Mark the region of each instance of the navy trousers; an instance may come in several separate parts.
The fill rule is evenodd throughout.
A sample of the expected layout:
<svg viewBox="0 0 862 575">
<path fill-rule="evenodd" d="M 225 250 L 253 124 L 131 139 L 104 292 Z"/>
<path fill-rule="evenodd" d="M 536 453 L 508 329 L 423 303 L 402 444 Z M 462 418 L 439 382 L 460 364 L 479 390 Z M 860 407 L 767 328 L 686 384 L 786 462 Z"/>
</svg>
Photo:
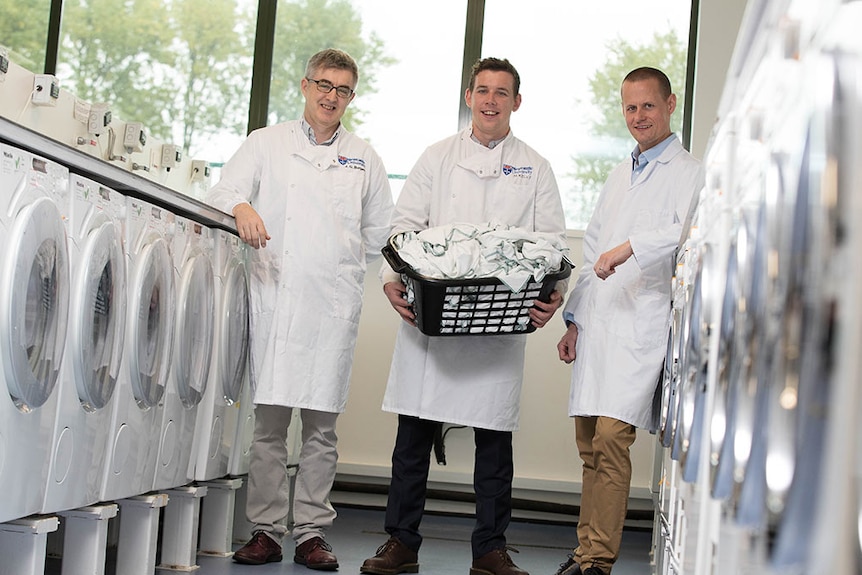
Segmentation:
<svg viewBox="0 0 862 575">
<path fill-rule="evenodd" d="M 419 529 L 425 506 L 431 452 L 437 423 L 399 414 L 398 431 L 392 457 L 392 472 L 384 526 L 387 533 L 398 538 L 408 548 L 418 551 L 423 541 Z M 475 455 L 474 466 L 474 489 L 476 500 L 476 522 L 471 539 L 473 558 L 478 558 L 496 549 L 503 549 L 506 545 L 505 533 L 511 518 L 511 494 L 513 475 L 512 433 L 474 428 Z"/>
</svg>

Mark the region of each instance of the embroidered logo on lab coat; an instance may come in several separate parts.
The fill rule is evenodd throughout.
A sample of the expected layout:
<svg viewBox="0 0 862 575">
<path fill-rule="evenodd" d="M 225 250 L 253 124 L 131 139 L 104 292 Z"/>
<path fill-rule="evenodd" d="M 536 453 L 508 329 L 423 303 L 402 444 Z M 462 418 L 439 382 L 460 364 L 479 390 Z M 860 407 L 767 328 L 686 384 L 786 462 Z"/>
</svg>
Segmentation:
<svg viewBox="0 0 862 575">
<path fill-rule="evenodd" d="M 343 166 L 348 168 L 361 170 L 365 171 L 365 163 L 364 159 L 360 158 L 350 158 L 343 156 L 338 155 L 338 162 Z"/>
<path fill-rule="evenodd" d="M 516 167 L 505 163 L 502 168 L 504 176 L 511 176 L 517 180 L 527 180 L 531 179 L 533 168 L 532 166 L 520 167 Z"/>
</svg>

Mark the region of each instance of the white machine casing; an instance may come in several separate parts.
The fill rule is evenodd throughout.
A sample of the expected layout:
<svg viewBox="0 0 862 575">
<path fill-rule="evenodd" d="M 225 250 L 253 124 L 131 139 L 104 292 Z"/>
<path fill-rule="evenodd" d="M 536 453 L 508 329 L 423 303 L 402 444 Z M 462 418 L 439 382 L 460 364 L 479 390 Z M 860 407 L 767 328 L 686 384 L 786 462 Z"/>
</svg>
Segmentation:
<svg viewBox="0 0 862 575">
<path fill-rule="evenodd" d="M 0 274 L 0 362 L 3 381 L 0 407 L 0 523 L 40 512 L 42 506 L 49 469 L 51 440 L 57 409 L 57 395 L 55 388 L 59 380 L 66 335 L 70 289 L 67 239 L 60 208 L 68 202 L 69 172 L 65 167 L 11 146 L 0 144 Z"/>
<path fill-rule="evenodd" d="M 116 389 L 122 360 L 126 318 L 126 258 L 124 250 L 124 223 L 126 198 L 118 192 L 76 174 L 71 174 L 67 222 L 68 226 L 72 284 L 71 303 L 61 382 L 57 385 L 58 407 L 51 448 L 50 467 L 42 513 L 51 513 L 98 503 L 107 448 L 105 439 L 111 428 L 111 419 L 117 396 Z"/>
<path fill-rule="evenodd" d="M 250 402 L 244 399 L 243 388 L 247 379 L 249 350 L 248 295 L 248 282 L 244 256 L 244 245 L 235 234 L 215 229 L 216 302 L 216 326 L 215 347 L 209 385 L 199 407 L 195 436 L 193 459 L 190 463 L 190 475 L 196 480 L 208 480 L 222 477 L 235 471 L 242 472 L 243 451 L 247 462 L 247 448 L 234 448 L 237 438 L 238 429 L 247 429 L 247 424 L 239 425 L 240 419 L 252 416 Z M 236 463 L 231 465 L 232 453 Z"/>
<path fill-rule="evenodd" d="M 187 218 L 176 216 L 173 240 L 173 255 L 177 300 L 174 347 L 168 384 L 165 394 L 159 446 L 159 455 L 152 489 L 167 489 L 183 485 L 192 480 L 188 472 L 192 451 L 198 407 L 207 390 L 213 354 L 215 314 L 215 278 L 213 266 L 214 239 L 213 230 Z"/>
<path fill-rule="evenodd" d="M 128 299 L 125 346 L 110 433 L 107 437 L 108 452 L 103 477 L 101 500 L 106 501 L 138 495 L 151 490 L 157 462 L 164 395 L 170 368 L 173 343 L 175 315 L 174 275 L 171 248 L 174 214 L 167 210 L 137 198 L 128 197 L 126 215 L 126 247 L 128 278 Z"/>
</svg>

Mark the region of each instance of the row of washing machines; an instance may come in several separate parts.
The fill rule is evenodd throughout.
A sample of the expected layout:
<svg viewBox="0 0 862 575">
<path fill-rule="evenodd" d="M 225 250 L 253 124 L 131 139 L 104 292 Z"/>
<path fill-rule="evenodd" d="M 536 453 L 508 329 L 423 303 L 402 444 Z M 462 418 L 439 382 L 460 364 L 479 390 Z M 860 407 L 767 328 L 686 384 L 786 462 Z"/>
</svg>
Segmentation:
<svg viewBox="0 0 862 575">
<path fill-rule="evenodd" d="M 862 402 L 859 384 L 860 284 L 856 265 L 862 241 L 859 224 L 862 136 L 862 46 L 858 38 L 862 2 L 794 3 L 762 2 L 761 11 L 776 18 L 760 27 L 761 58 L 739 82 L 732 106 L 715 135 L 707 161 L 707 180 L 675 282 L 675 305 L 664 370 L 660 433 L 664 463 L 659 500 L 664 540 L 657 555 L 658 573 L 858 573 L 862 565 L 862 429 L 859 418 Z M 823 19 L 799 17 L 802 3 Z"/>
<path fill-rule="evenodd" d="M 0 523 L 35 514 L 53 513 L 183 485 L 246 472 L 253 416 L 247 381 L 248 335 L 248 287 L 241 242 L 230 232 L 209 228 L 156 205 L 120 193 L 71 172 L 59 164 L 7 144 L 0 144 L 0 366 Z"/>
</svg>

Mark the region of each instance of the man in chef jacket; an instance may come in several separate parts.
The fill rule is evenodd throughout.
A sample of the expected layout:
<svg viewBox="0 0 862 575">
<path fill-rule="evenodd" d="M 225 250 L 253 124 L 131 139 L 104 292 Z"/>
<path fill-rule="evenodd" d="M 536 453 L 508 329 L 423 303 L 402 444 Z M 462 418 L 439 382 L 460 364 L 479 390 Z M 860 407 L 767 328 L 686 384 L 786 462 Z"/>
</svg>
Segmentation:
<svg viewBox="0 0 862 575">
<path fill-rule="evenodd" d="M 414 324 L 415 315 L 405 299 L 406 289 L 399 276 L 384 263 L 381 272 L 385 295 L 404 321 L 400 324 L 382 409 L 398 414 L 398 430 L 392 458 L 392 471 L 384 527 L 390 538 L 359 568 L 362 573 L 385 575 L 418 571 L 418 552 L 422 539 L 418 529 L 423 514 L 430 457 L 437 421 L 473 427 L 475 444 L 474 487 L 476 498 L 476 523 L 472 537 L 472 575 L 525 575 L 525 571 L 514 565 L 507 551 L 505 533 L 511 517 L 511 490 L 513 475 L 512 433 L 517 427 L 525 354 L 526 334 L 430 337 L 422 334 Z M 516 226 L 532 231 L 558 234 L 561 245 L 565 240 L 565 222 L 560 196 L 549 162 L 513 135 L 508 122 L 521 103 L 519 74 L 509 61 L 486 57 L 475 64 L 465 98 L 472 112 L 472 126 L 427 148 L 411 171 L 399 196 L 391 232 L 416 231 L 447 224 L 496 222 Z M 561 304 L 564 287 L 552 294 L 549 303 L 538 302 L 530 312 L 533 325 L 543 327 Z"/>
<path fill-rule="evenodd" d="M 556 575 L 607 575 L 618 557 L 631 480 L 630 446 L 634 441 L 637 427 L 656 430 L 653 403 L 665 355 L 671 308 L 671 282 L 675 263 L 674 258 L 688 214 L 705 181 L 702 165 L 684 149 L 669 125 L 677 103 L 667 76 L 657 69 L 644 67 L 631 71 L 621 85 L 622 111 L 629 130 L 637 143 L 631 155 L 610 172 L 584 236 L 584 264 L 562 314 L 568 328 L 558 344 L 559 359 L 573 364 L 569 413 L 575 420 L 576 442 L 584 465 L 581 510 L 577 532 L 578 546 L 558 570 Z"/>
<path fill-rule="evenodd" d="M 393 206 L 386 170 L 373 148 L 341 125 L 342 115 L 354 97 L 359 74 L 354 59 L 344 52 L 327 48 L 311 57 L 300 85 L 305 102 L 302 118 L 253 131 L 224 167 L 221 180 L 209 193 L 208 202 L 234 216 L 239 237 L 254 250 L 248 250 L 250 293 L 250 373 L 255 409 L 255 426 L 249 466 L 247 517 L 255 525 L 253 538 L 234 554 L 234 560 L 248 565 L 282 561 L 281 545 L 290 503 L 287 497 L 287 431 L 293 408 L 301 409 L 302 441 L 293 503 L 295 562 L 317 570 L 336 570 L 339 563 L 324 535 L 337 515 L 328 500 L 336 471 L 336 418 L 345 408 L 362 301 L 366 262 L 380 254 L 389 234 Z"/>
</svg>

